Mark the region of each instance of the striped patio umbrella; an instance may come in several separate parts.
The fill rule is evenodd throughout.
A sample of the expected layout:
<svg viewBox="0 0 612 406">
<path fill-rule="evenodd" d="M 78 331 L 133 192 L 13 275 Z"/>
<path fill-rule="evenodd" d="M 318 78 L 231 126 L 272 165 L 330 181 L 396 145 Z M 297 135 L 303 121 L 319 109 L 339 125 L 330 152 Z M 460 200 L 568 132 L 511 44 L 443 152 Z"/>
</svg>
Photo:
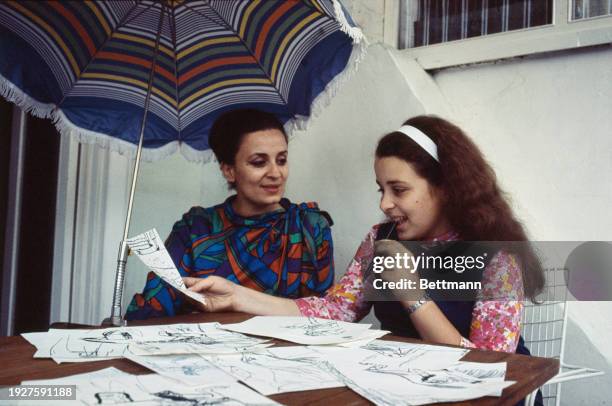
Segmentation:
<svg viewBox="0 0 612 406">
<path fill-rule="evenodd" d="M 275 113 L 289 130 L 305 123 L 313 109 L 319 108 L 357 61 L 363 50 L 362 35 L 346 15 L 337 0 L 112 0 L 46 1 L 2 0 L 0 4 L 0 94 L 37 116 L 53 118 L 60 133 L 74 135 L 84 142 L 93 142 L 136 157 L 123 236 L 118 255 L 111 323 L 120 326 L 122 289 L 128 253 L 127 240 L 140 159 L 158 159 L 178 149 L 190 160 L 205 161 L 211 156 L 208 143 L 208 132 L 216 117 L 230 109 L 251 107 Z"/>
<path fill-rule="evenodd" d="M 131 155 L 136 151 L 146 104 L 148 108 L 143 144 L 143 159 L 152 160 L 170 154 L 178 148 L 189 160 L 202 161 L 210 157 L 207 136 L 212 123 L 218 115 L 229 109 L 253 107 L 275 113 L 290 129 L 306 121 L 317 104 L 316 98 L 325 98 L 360 55 L 361 34 L 336 0 L 207 0 L 35 1 L 0 1 L 0 94 L 39 117 L 52 117 L 61 133 L 74 135 L 84 142 L 94 142 Z M 155 66 L 150 93 L 148 87 L 152 66 Z"/>
</svg>

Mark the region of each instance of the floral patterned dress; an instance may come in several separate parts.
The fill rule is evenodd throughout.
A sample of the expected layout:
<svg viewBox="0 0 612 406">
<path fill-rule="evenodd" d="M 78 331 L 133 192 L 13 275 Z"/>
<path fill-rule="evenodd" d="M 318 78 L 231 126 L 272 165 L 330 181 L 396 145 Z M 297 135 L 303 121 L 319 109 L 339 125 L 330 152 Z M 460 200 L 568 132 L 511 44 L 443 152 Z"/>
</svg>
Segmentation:
<svg viewBox="0 0 612 406">
<path fill-rule="evenodd" d="M 476 301 L 472 313 L 469 337 L 462 337 L 460 345 L 464 347 L 507 352 L 516 352 L 520 334 L 520 325 L 524 295 L 521 270 L 515 256 L 504 251 L 498 251 L 484 269 L 482 283 L 483 297 L 496 297 L 492 294 L 502 292 L 505 297 L 513 299 L 500 301 L 488 300 Z M 372 228 L 363 240 L 343 277 L 321 297 L 309 297 L 297 299 L 296 303 L 302 315 L 354 322 L 359 321 L 369 313 L 372 304 L 365 299 L 362 267 L 371 262 L 374 252 L 374 245 L 379 225 Z M 450 241 L 458 239 L 458 233 L 450 232 L 432 240 L 436 241 Z"/>
</svg>

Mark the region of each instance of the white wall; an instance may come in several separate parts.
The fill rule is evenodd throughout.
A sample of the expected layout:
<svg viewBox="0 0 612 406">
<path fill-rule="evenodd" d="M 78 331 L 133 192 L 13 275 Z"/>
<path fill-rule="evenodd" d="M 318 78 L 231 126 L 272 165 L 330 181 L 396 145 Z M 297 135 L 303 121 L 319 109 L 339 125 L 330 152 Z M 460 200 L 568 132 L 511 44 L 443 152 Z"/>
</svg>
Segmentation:
<svg viewBox="0 0 612 406">
<path fill-rule="evenodd" d="M 608 212 L 612 198 L 612 116 L 611 112 L 612 86 L 612 49 L 607 47 L 596 49 L 550 55 L 441 71 L 433 76 L 440 90 L 454 110 L 457 122 L 473 136 L 493 164 L 501 180 L 515 200 L 519 213 L 528 225 L 534 238 L 541 240 L 612 240 L 612 216 Z"/>
<path fill-rule="evenodd" d="M 550 54 L 508 61 L 443 70 L 432 75 L 456 122 L 474 138 L 495 169 L 502 185 L 511 196 L 517 214 L 524 222 L 534 240 L 592 241 L 597 240 L 612 241 L 612 113 L 612 48 L 605 47 Z M 565 351 L 567 362 L 596 367 L 607 371 L 607 376 L 586 381 L 564 384 L 562 394 L 563 404 L 603 404 L 612 400 L 612 388 L 603 382 L 610 382 L 612 351 L 609 342 L 612 337 L 612 302 L 576 302 L 569 305 L 569 324 Z"/>
</svg>

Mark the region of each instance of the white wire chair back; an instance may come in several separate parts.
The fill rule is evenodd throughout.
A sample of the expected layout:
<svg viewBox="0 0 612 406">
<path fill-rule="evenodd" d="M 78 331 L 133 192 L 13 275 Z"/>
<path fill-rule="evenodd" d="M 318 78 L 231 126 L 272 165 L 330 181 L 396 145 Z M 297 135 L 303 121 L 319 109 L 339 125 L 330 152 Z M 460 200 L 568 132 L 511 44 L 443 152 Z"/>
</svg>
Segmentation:
<svg viewBox="0 0 612 406">
<path fill-rule="evenodd" d="M 545 287 L 537 299 L 538 304 L 526 300 L 522 318 L 521 333 L 527 347 L 533 356 L 559 359 L 561 368 L 559 374 L 550 380 L 541 388 L 544 406 L 559 406 L 561 402 L 561 382 L 601 375 L 603 372 L 588 368 L 571 365 L 564 363 L 564 353 L 567 323 L 568 291 L 564 268 L 560 267 L 545 269 Z M 526 405 L 533 405 L 535 401 L 535 391 L 527 398 Z"/>
<path fill-rule="evenodd" d="M 525 302 L 521 329 L 523 338 L 527 347 L 534 356 L 560 359 L 562 363 L 565 340 L 567 313 L 567 292 L 563 269 L 553 268 L 545 271 L 545 287 L 538 299 L 542 303 L 536 304 L 529 301 Z M 560 383 L 546 385 L 542 386 L 542 394 L 545 406 L 560 405 Z"/>
</svg>

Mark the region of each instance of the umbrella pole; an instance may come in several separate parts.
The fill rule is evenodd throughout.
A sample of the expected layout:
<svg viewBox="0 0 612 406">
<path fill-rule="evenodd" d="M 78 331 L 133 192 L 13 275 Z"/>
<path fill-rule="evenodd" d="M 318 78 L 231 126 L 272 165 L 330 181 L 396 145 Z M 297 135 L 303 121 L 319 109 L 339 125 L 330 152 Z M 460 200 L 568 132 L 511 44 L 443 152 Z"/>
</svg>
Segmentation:
<svg viewBox="0 0 612 406">
<path fill-rule="evenodd" d="M 140 164 L 142 148 L 153 83 L 158 53 L 165 7 L 162 2 L 161 7 L 160 18 L 157 31 L 153 58 L 151 70 L 149 76 L 148 86 L 144 106 L 144 111 L 141 123 L 139 141 L 137 149 L 133 172 L 124 231 L 122 240 L 120 244 L 117 259 L 116 274 L 111 314 L 110 318 L 105 319 L 102 324 L 104 325 L 121 326 L 127 324 L 123 319 L 121 311 L 125 272 L 129 251 L 126 241 L 128 237 L 136 185 Z"/>
</svg>

